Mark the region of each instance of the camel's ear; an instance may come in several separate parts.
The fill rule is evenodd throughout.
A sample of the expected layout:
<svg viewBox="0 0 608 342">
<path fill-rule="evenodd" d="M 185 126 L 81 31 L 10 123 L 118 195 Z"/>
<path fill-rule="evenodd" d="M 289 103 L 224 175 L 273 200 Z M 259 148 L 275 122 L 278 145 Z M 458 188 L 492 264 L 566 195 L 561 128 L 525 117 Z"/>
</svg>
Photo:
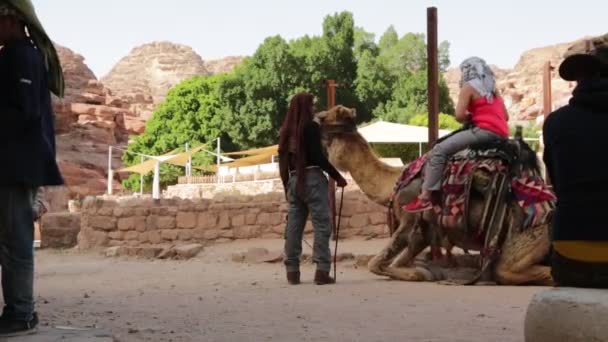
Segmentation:
<svg viewBox="0 0 608 342">
<path fill-rule="evenodd" d="M 313 120 L 314 121 L 320 125 L 322 120 L 326 117 L 327 117 L 327 112 L 325 111 L 321 111 L 323 112 L 319 112 L 314 115 Z"/>
<path fill-rule="evenodd" d="M 355 119 L 357 116 L 356 112 L 356 108 L 352 108 L 352 114 Z"/>
</svg>

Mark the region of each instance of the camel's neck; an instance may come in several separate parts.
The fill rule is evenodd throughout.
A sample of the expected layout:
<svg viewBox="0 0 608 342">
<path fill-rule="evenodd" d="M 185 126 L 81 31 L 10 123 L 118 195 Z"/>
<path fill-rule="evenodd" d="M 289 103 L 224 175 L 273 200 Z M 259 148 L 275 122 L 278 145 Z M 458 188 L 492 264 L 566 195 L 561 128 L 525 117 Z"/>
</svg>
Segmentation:
<svg viewBox="0 0 608 342">
<path fill-rule="evenodd" d="M 337 164 L 342 169 L 349 172 L 354 180 L 363 192 L 372 200 L 380 205 L 387 206 L 393 193 L 394 186 L 400 176 L 402 171 L 402 167 L 393 167 L 382 162 L 375 154 L 369 145 L 362 138 L 353 140 L 343 140 L 341 139 L 333 142 L 339 146 L 339 155 Z"/>
</svg>

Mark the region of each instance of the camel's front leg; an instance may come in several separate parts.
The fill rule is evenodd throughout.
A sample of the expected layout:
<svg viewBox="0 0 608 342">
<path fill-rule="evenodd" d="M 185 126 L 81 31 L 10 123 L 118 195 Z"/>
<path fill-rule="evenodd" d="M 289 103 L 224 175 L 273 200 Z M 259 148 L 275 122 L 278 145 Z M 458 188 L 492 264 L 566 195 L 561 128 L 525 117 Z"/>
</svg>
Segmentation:
<svg viewBox="0 0 608 342">
<path fill-rule="evenodd" d="M 386 247 L 378 254 L 369 261 L 368 268 L 374 274 L 386 276 L 384 270 L 398 254 L 408 247 L 408 236 L 414 222 L 404 217 L 402 217 L 398 228 L 391 237 Z"/>
<path fill-rule="evenodd" d="M 420 229 L 414 229 L 410 231 L 408 241 L 408 247 L 401 251 L 397 257 L 392 262 L 389 267 L 393 268 L 398 267 L 409 266 L 416 257 L 429 245 L 427 236 L 425 238 L 423 231 Z"/>
<path fill-rule="evenodd" d="M 546 225 L 540 225 L 535 227 L 532 227 L 523 232 L 514 235 L 505 241 L 504 247 L 497 264 L 495 274 L 498 283 L 504 285 L 517 285 L 528 284 L 550 286 L 554 284 L 550 267 L 539 265 L 550 250 L 550 240 L 548 234 L 548 229 Z"/>
</svg>

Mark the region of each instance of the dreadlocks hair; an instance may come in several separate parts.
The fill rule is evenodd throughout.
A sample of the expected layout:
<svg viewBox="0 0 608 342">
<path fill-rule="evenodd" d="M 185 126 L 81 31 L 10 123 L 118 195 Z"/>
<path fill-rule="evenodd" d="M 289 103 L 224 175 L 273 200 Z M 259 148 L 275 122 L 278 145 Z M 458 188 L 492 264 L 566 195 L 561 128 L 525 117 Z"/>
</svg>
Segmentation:
<svg viewBox="0 0 608 342">
<path fill-rule="evenodd" d="M 313 106 L 314 96 L 306 92 L 302 92 L 293 96 L 287 113 L 280 130 L 279 147 L 279 154 L 287 156 L 288 162 L 292 160 L 294 161 L 295 170 L 298 176 L 296 186 L 296 193 L 300 196 L 304 196 L 306 159 L 305 148 L 306 144 L 303 140 L 304 136 L 304 126 L 313 119 Z"/>
</svg>

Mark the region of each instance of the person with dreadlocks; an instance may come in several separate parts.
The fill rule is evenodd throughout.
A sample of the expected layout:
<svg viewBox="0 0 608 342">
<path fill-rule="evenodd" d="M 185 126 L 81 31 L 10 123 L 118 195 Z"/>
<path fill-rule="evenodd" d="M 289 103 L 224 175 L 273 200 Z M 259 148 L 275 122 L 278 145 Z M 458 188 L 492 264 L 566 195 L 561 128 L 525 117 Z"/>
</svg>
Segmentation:
<svg viewBox="0 0 608 342">
<path fill-rule="evenodd" d="M 328 181 L 323 172 L 324 171 L 337 181 L 338 187 L 345 187 L 347 183 L 340 173 L 330 164 L 322 150 L 320 126 L 313 119 L 314 103 L 314 96 L 308 93 L 298 93 L 292 99 L 286 116 L 280 130 L 279 147 L 279 159 L 280 173 L 289 207 L 285 238 L 285 263 L 288 282 L 293 285 L 300 283 L 300 273 L 299 264 L 302 251 L 302 239 L 307 218 L 310 213 L 314 231 L 313 259 L 317 268 L 314 280 L 317 285 L 331 284 L 336 281 L 328 275 L 331 267 L 331 254 L 329 243 L 331 232 L 331 227 L 328 192 Z"/>
<path fill-rule="evenodd" d="M 0 262 L 4 305 L 0 321 L 0 337 L 13 336 L 34 333 L 38 324 L 38 317 L 34 309 L 33 287 L 34 269 L 33 245 L 34 241 L 35 198 L 39 187 L 64 184 L 56 160 L 54 127 L 51 103 L 51 91 L 62 98 L 64 90 L 63 74 L 55 48 L 38 20 L 30 0 L 0 0 L 0 114 L 2 121 L 0 128 L 0 154 L 5 162 L 0 170 Z"/>
<path fill-rule="evenodd" d="M 433 192 L 440 190 L 444 169 L 449 157 L 457 152 L 475 144 L 495 141 L 501 139 L 507 139 L 509 135 L 508 124 L 508 114 L 502 98 L 498 94 L 495 84 L 495 76 L 484 60 L 478 57 L 470 57 L 463 61 L 460 66 L 462 74 L 460 82 L 460 91 L 455 116 L 457 121 L 464 123 L 468 128 L 460 130 L 442 140 L 433 147 L 427 159 L 424 171 L 424 179 L 421 194 L 403 208 L 408 212 L 420 212 L 428 210 L 433 208 L 431 200 Z"/>
</svg>

